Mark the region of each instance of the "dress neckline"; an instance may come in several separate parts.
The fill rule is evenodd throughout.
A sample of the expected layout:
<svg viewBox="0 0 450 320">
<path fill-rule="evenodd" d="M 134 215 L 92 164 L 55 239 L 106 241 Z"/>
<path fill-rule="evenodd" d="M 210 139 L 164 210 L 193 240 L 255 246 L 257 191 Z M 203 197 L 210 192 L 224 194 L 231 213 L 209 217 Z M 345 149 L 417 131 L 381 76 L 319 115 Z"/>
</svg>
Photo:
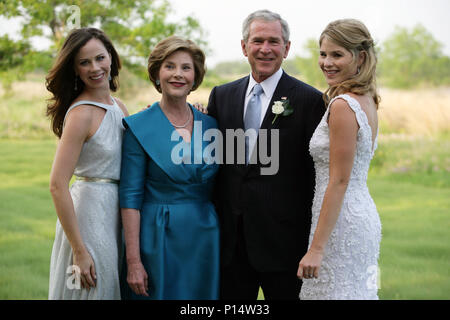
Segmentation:
<svg viewBox="0 0 450 320">
<path fill-rule="evenodd" d="M 117 105 L 117 103 L 113 97 L 111 95 L 110 97 L 113 103 L 112 104 L 108 104 L 92 100 L 80 100 L 72 104 L 72 105 L 76 105 L 83 104 L 82 102 L 87 103 L 98 104 L 109 107 L 113 107 Z"/>
<path fill-rule="evenodd" d="M 187 102 L 189 108 L 192 113 L 193 119 L 193 125 L 191 133 L 190 141 L 188 142 L 180 135 L 184 143 L 190 145 L 192 141 L 194 138 L 194 134 L 196 126 L 195 125 L 195 121 L 198 120 L 196 116 L 196 114 L 193 107 Z M 163 117 L 171 128 L 179 133 L 177 129 L 170 121 L 162 109 L 159 102 L 156 102 L 156 104 Z M 186 128 L 182 128 L 180 129 L 184 129 Z"/>
</svg>

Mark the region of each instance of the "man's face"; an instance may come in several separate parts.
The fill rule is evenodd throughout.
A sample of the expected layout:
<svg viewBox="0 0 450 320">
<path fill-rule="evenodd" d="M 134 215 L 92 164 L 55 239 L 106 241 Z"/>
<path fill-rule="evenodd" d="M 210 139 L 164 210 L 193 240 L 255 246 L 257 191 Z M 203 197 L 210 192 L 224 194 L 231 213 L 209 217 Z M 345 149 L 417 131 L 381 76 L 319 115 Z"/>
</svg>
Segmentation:
<svg viewBox="0 0 450 320">
<path fill-rule="evenodd" d="M 280 67 L 284 58 L 286 58 L 288 54 L 290 46 L 290 41 L 284 43 L 281 24 L 279 21 L 274 21 L 254 20 L 251 24 L 249 30 L 249 37 L 247 42 L 241 41 L 242 51 L 247 58 L 251 66 L 253 78 L 258 82 L 261 82 L 273 75 Z"/>
</svg>

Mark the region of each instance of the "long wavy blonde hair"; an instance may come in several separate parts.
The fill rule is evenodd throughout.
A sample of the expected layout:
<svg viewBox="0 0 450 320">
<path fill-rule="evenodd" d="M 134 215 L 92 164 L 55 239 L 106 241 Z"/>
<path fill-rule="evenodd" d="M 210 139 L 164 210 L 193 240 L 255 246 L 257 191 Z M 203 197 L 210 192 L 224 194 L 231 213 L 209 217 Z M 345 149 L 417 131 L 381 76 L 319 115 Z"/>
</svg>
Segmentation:
<svg viewBox="0 0 450 320">
<path fill-rule="evenodd" d="M 319 46 L 325 37 L 336 44 L 346 49 L 351 52 L 355 62 L 361 51 L 365 54 L 365 58 L 356 75 L 336 85 L 330 87 L 324 92 L 323 96 L 326 106 L 335 96 L 349 92 L 361 95 L 368 93 L 372 96 L 377 108 L 380 101 L 380 96 L 378 95 L 376 81 L 376 69 L 377 59 L 374 47 L 374 42 L 366 26 L 360 21 L 353 19 L 342 19 L 330 22 L 320 36 Z"/>
</svg>

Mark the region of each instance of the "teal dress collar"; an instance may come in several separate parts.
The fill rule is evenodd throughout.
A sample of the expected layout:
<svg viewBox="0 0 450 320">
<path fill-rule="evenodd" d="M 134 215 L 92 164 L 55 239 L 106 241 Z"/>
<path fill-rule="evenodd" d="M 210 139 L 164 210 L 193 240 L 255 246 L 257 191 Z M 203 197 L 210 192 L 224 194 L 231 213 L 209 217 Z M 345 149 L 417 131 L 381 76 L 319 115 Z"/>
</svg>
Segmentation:
<svg viewBox="0 0 450 320">
<path fill-rule="evenodd" d="M 159 102 L 155 102 L 152 106 L 143 111 L 128 117 L 124 118 L 123 122 L 125 127 L 132 131 L 134 135 L 144 150 L 153 161 L 170 177 L 174 180 L 181 175 L 187 177 L 191 176 L 196 181 L 195 177 L 202 179 L 199 171 L 206 165 L 203 159 L 203 150 L 206 144 L 202 140 L 203 132 L 212 126 L 204 121 L 206 116 L 202 114 L 191 105 L 189 105 L 193 113 L 194 123 L 190 143 L 185 142 L 167 118 L 160 107 Z"/>
</svg>

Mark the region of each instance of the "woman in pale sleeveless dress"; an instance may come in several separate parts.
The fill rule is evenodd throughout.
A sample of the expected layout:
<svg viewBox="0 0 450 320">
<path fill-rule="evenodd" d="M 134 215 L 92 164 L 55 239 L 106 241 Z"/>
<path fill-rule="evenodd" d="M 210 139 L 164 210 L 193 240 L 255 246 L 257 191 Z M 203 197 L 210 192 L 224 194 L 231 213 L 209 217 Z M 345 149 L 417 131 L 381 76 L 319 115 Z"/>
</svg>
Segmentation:
<svg viewBox="0 0 450 320">
<path fill-rule="evenodd" d="M 379 97 L 376 91 L 375 78 L 376 58 L 370 33 L 361 22 L 351 19 L 345 19 L 330 23 L 320 37 L 320 52 L 319 63 L 329 86 L 324 95 L 328 108 L 312 137 L 310 144 L 310 152 L 314 161 L 316 173 L 316 184 L 312 210 L 312 223 L 308 251 L 299 264 L 298 275 L 303 281 L 300 299 L 378 299 L 377 290 L 378 257 L 381 238 L 381 225 L 378 213 L 367 186 L 367 177 L 370 164 L 376 145 L 378 129 L 377 112 Z"/>
<path fill-rule="evenodd" d="M 54 66 L 47 77 L 47 88 L 53 95 L 53 102 L 48 105 L 47 112 L 51 119 L 54 133 L 60 138 L 53 165 L 50 180 L 50 188 L 58 217 L 50 265 L 49 299 L 79 300 L 83 299 L 120 299 L 119 271 L 120 239 L 120 220 L 118 201 L 118 181 L 120 176 L 121 148 L 123 130 L 122 117 L 129 115 L 122 103 L 110 95 L 110 90 L 115 91 L 117 87 L 117 76 L 121 65 L 118 55 L 110 41 L 102 31 L 94 28 L 85 28 L 73 30 L 66 40 Z M 75 182 L 68 188 L 72 175 L 76 176 Z"/>
</svg>

